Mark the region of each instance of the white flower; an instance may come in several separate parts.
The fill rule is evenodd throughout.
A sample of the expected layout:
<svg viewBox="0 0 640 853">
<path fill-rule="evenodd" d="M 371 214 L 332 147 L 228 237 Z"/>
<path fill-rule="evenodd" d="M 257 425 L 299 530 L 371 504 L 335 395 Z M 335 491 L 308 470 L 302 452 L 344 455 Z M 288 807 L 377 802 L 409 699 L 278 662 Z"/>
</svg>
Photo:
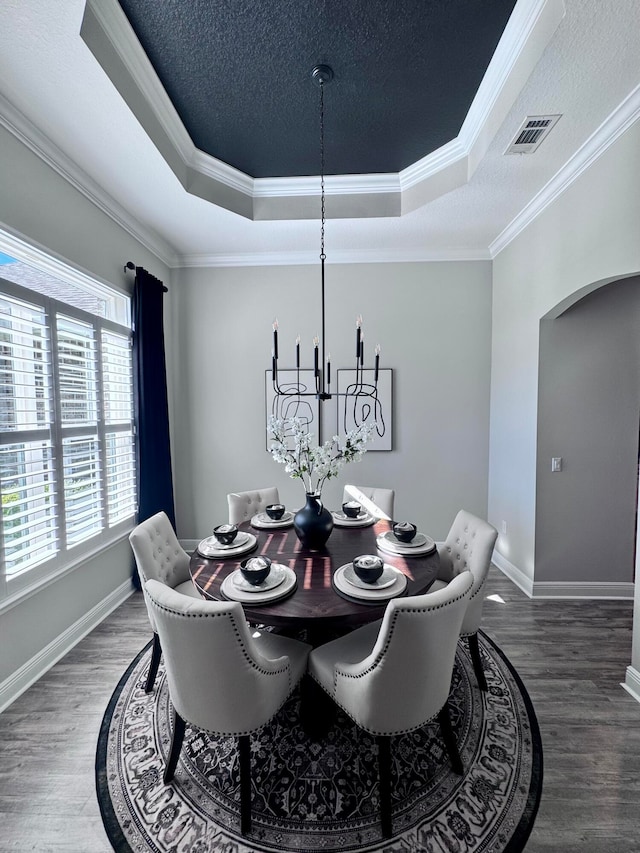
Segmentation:
<svg viewBox="0 0 640 853">
<path fill-rule="evenodd" d="M 274 460 L 285 465 L 285 471 L 293 478 L 302 480 L 306 491 L 320 493 L 325 480 L 336 477 L 344 464 L 359 461 L 366 451 L 366 443 L 373 438 L 374 425 L 366 424 L 348 432 L 341 448 L 338 435 L 321 445 L 312 447 L 313 433 L 305 432 L 302 420 L 296 417 L 282 420 L 273 416 L 269 419 L 268 430 L 274 439 L 270 448 Z M 293 440 L 293 448 L 286 446 L 289 439 Z"/>
</svg>

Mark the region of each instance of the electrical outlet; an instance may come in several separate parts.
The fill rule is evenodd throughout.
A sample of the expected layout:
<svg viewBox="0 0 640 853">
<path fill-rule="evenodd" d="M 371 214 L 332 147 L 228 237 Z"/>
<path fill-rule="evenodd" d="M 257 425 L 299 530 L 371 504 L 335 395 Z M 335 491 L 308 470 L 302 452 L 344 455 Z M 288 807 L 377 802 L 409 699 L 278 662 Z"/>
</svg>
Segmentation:
<svg viewBox="0 0 640 853">
<path fill-rule="evenodd" d="M 553 457 L 551 461 L 551 468 L 552 472 L 562 472 L 562 457 Z"/>
<path fill-rule="evenodd" d="M 506 520 L 503 520 L 501 526 L 502 534 L 505 535 L 507 534 L 507 524 Z"/>
</svg>

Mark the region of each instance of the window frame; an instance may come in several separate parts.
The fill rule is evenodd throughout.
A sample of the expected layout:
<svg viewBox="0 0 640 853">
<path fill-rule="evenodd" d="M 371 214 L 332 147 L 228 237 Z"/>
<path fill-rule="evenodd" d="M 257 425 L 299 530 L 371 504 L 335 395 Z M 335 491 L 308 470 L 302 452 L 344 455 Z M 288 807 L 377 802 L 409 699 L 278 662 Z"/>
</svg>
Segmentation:
<svg viewBox="0 0 640 853">
<path fill-rule="evenodd" d="M 0 266 L 0 291 L 8 296 L 43 308 L 50 337 L 51 381 L 51 426 L 44 429 L 0 430 L 0 446 L 37 440 L 45 433 L 52 446 L 56 485 L 56 509 L 58 549 L 52 557 L 34 566 L 24 568 L 11 575 L 6 574 L 4 548 L 0 539 L 0 612 L 24 596 L 37 591 L 127 536 L 135 524 L 137 509 L 136 454 L 135 439 L 136 431 L 133 392 L 133 374 L 131 386 L 131 420 L 107 424 L 105 416 L 103 341 L 103 330 L 128 339 L 131 354 L 133 337 L 131 318 L 131 299 L 127 296 L 129 304 L 129 326 L 97 315 L 2 278 Z M 57 315 L 92 325 L 94 332 L 96 375 L 96 424 L 64 428 L 62 423 L 59 376 Z M 67 540 L 64 493 L 64 472 L 63 439 L 97 435 L 100 464 L 99 490 L 101 497 L 101 530 L 69 548 Z M 133 460 L 132 480 L 134 493 L 132 513 L 109 527 L 107 444 L 106 436 L 114 433 L 131 433 Z M 2 533 L 2 517 L 0 513 L 0 533 Z"/>
</svg>

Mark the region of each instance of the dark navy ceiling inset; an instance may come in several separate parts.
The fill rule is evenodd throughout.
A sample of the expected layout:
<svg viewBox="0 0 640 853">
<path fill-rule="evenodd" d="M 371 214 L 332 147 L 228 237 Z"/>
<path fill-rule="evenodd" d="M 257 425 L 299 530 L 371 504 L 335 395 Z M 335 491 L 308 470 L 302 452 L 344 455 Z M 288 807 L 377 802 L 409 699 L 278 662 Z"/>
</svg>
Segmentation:
<svg viewBox="0 0 640 853">
<path fill-rule="evenodd" d="M 326 174 L 397 173 L 457 136 L 511 13 L 516 0 L 260 0 L 118 0 L 196 147 L 253 177 L 285 177 L 319 174 L 319 90 L 310 77 L 312 66 L 323 62 L 333 67 L 334 79 L 325 89 Z"/>
</svg>

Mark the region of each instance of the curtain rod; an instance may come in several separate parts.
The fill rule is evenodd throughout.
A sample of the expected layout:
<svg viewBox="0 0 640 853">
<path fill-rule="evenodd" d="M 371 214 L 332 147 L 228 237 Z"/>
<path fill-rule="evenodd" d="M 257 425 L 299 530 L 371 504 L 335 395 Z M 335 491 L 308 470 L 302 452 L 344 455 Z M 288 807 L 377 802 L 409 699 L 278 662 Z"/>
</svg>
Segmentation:
<svg viewBox="0 0 640 853">
<path fill-rule="evenodd" d="M 134 271 L 136 268 L 132 261 L 127 261 L 124 267 L 124 271 L 126 275 L 128 270 Z M 163 284 L 163 292 L 168 292 L 168 288 Z"/>
</svg>

